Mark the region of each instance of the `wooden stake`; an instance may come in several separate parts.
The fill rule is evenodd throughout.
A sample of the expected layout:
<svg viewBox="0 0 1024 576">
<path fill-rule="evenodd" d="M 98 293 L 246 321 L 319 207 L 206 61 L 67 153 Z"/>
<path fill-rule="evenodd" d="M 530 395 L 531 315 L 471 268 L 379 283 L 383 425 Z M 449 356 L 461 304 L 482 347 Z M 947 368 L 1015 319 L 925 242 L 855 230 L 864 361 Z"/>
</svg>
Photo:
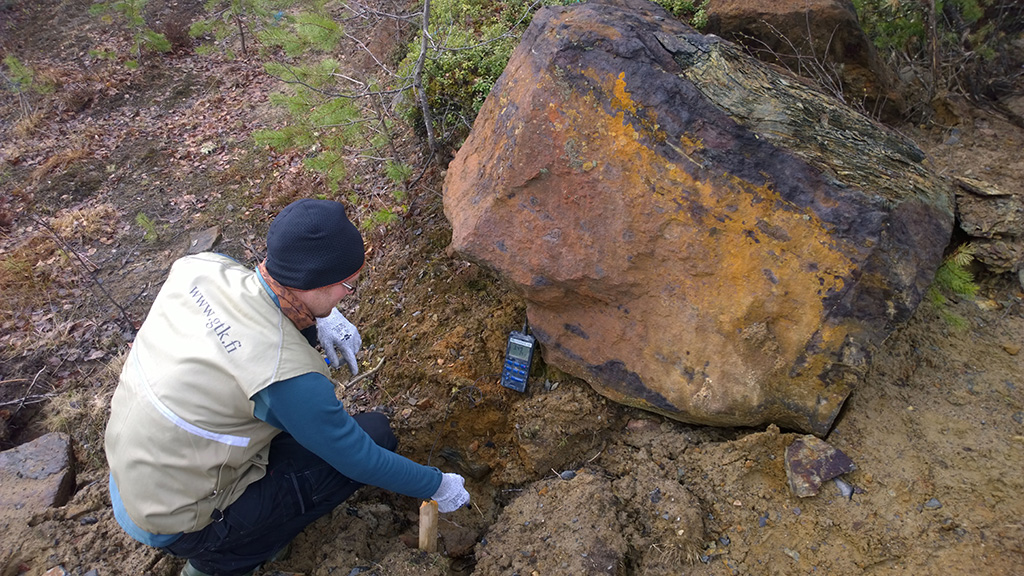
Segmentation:
<svg viewBox="0 0 1024 576">
<path fill-rule="evenodd" d="M 419 531 L 419 549 L 428 552 L 436 552 L 437 548 L 438 514 L 438 503 L 433 500 L 422 502 L 420 508 Z"/>
</svg>

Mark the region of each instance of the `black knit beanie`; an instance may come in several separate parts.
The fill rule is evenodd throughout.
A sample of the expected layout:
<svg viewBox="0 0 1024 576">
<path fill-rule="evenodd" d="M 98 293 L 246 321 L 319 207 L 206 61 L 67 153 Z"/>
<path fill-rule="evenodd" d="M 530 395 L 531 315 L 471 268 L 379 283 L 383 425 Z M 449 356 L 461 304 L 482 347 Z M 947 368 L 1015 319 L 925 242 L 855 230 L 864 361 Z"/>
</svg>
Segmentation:
<svg viewBox="0 0 1024 576">
<path fill-rule="evenodd" d="M 284 208 L 272 222 L 268 231 L 266 268 L 271 277 L 284 286 L 301 290 L 308 290 L 336 284 L 352 276 L 361 269 L 364 263 L 364 243 L 360 233 L 347 217 L 343 205 L 333 201 L 306 198 L 295 201 Z"/>
</svg>

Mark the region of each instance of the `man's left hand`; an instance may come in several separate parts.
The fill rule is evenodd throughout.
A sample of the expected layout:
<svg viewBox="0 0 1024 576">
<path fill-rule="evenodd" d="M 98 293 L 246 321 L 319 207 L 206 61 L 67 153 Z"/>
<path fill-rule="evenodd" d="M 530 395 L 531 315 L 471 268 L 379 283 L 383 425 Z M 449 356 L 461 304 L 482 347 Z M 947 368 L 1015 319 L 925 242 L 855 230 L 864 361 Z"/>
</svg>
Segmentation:
<svg viewBox="0 0 1024 576">
<path fill-rule="evenodd" d="M 358 373 L 358 365 L 355 354 L 361 349 L 361 338 L 355 326 L 350 322 L 335 307 L 327 318 L 317 318 L 316 322 L 318 339 L 332 365 L 336 367 L 340 366 L 339 351 L 347 363 L 353 376 Z"/>
</svg>

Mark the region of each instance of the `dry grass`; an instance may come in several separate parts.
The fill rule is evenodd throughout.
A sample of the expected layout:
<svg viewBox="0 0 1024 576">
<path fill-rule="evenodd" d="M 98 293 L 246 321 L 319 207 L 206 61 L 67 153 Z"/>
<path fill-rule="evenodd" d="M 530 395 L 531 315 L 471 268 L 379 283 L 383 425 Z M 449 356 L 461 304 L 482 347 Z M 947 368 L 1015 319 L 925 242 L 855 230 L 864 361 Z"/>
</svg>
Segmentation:
<svg viewBox="0 0 1024 576">
<path fill-rule="evenodd" d="M 46 405 L 43 412 L 44 424 L 49 431 L 66 433 L 75 440 L 77 460 L 88 469 L 96 469 L 106 467 L 106 462 L 103 447 L 104 432 L 109 415 L 110 400 L 116 387 L 121 369 L 127 356 L 127 349 L 83 381 L 83 385 L 79 386 L 52 398 Z"/>
<path fill-rule="evenodd" d="M 11 127 L 11 136 L 21 140 L 29 140 L 38 135 L 44 126 L 66 114 L 75 114 L 84 109 L 98 97 L 110 76 L 93 71 L 82 70 L 76 67 L 40 67 L 35 70 L 33 91 L 29 94 L 22 95 L 25 104 L 18 119 Z"/>
<path fill-rule="evenodd" d="M 42 111 L 37 111 L 23 116 L 16 121 L 12 131 L 14 136 L 21 139 L 27 139 L 33 136 L 44 123 L 45 115 Z"/>
<path fill-rule="evenodd" d="M 8 313 L 13 313 L 15 309 L 35 300 L 34 296 L 41 296 L 49 287 L 52 280 L 51 276 L 37 269 L 37 264 L 53 257 L 57 250 L 57 246 L 41 234 L 30 238 L 14 249 L 0 257 L 0 288 L 9 307 L 0 309 L 0 320 Z"/>
<path fill-rule="evenodd" d="M 116 209 L 110 204 L 103 205 L 60 213 L 48 224 L 60 238 L 56 238 L 47 230 L 41 227 L 12 249 L 0 255 L 0 291 L 4 296 L 5 306 L 0 309 L 0 321 L 7 321 L 17 316 L 26 316 L 48 304 L 52 296 L 51 291 L 56 287 L 72 287 L 81 275 L 75 273 L 77 265 L 69 260 L 74 257 L 66 252 L 62 243 L 84 245 L 113 235 L 118 217 Z"/>
<path fill-rule="evenodd" d="M 103 204 L 79 210 L 60 212 L 50 225 L 65 241 L 82 242 L 96 241 L 114 234 L 115 230 L 114 224 L 118 218 L 117 209 L 111 204 Z"/>
<path fill-rule="evenodd" d="M 69 73 L 76 68 L 67 69 L 43 64 L 39 64 L 34 67 L 34 82 L 37 86 L 37 91 L 42 94 L 51 94 L 61 89 L 69 76 L 78 75 Z"/>
<path fill-rule="evenodd" d="M 58 152 L 51 156 L 33 171 L 30 178 L 32 183 L 36 184 L 49 174 L 59 169 L 62 170 L 66 169 L 71 165 L 80 160 L 90 157 L 92 153 L 87 147 L 81 146 L 78 146 Z"/>
</svg>

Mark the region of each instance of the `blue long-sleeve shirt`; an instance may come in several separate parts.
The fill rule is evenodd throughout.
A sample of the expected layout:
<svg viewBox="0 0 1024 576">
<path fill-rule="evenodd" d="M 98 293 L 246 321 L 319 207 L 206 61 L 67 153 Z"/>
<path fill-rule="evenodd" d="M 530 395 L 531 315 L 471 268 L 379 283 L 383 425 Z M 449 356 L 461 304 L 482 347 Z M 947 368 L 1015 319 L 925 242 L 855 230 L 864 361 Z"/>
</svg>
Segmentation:
<svg viewBox="0 0 1024 576">
<path fill-rule="evenodd" d="M 358 482 L 421 499 L 429 499 L 439 487 L 442 477 L 440 470 L 417 463 L 377 445 L 346 411 L 335 395 L 333 382 L 318 373 L 310 373 L 275 383 L 254 396 L 254 416 L 289 433 L 302 445 L 326 461 L 347 477 Z"/>
<path fill-rule="evenodd" d="M 322 458 L 346 476 L 360 483 L 377 486 L 395 492 L 422 499 L 430 499 L 440 484 L 442 474 L 438 469 L 421 465 L 376 444 L 347 412 L 335 395 L 332 381 L 318 373 L 308 373 L 303 375 L 274 383 L 253 396 L 254 416 L 273 426 L 289 433 L 302 445 Z M 133 523 L 125 510 L 115 483 L 110 476 L 110 491 L 115 517 L 126 532 L 135 539 L 149 545 L 159 547 L 169 545 L 181 535 L 164 535 L 150 534 Z"/>
</svg>

